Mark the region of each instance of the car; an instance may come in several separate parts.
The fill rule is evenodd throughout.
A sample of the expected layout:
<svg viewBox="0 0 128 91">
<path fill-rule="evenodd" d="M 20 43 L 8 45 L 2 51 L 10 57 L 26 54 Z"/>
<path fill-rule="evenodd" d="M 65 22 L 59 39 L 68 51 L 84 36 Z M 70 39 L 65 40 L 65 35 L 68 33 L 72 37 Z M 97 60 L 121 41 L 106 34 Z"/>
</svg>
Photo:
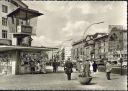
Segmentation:
<svg viewBox="0 0 128 91">
<path fill-rule="evenodd" d="M 125 68 L 127 67 L 127 60 L 124 60 L 122 63 L 122 67 Z M 116 65 L 121 66 L 121 63 L 117 62 L 119 63 Z"/>
<path fill-rule="evenodd" d="M 122 65 L 125 69 L 127 66 L 127 60 L 122 62 Z"/>
</svg>

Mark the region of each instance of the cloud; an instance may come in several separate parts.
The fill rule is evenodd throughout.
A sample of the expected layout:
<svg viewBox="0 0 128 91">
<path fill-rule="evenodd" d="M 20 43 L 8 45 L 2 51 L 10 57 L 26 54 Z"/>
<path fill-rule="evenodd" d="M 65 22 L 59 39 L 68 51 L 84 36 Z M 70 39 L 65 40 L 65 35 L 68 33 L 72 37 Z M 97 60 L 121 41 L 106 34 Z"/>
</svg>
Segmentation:
<svg viewBox="0 0 128 91">
<path fill-rule="evenodd" d="M 83 33 L 85 29 L 85 26 L 89 25 L 88 24 L 88 22 L 82 21 L 76 21 L 75 23 L 68 21 L 70 22 L 67 22 L 66 26 L 63 28 L 62 29 L 63 33 L 66 34 L 66 37 L 72 37 L 73 38 L 77 36 L 78 38 L 78 36 L 82 36 Z"/>
<path fill-rule="evenodd" d="M 127 25 L 127 2 L 123 1 L 24 1 L 29 7 L 30 8 L 37 10 L 42 13 L 44 13 L 44 15 L 39 17 L 38 19 L 37 26 L 37 37 L 33 39 L 34 43 L 32 44 L 37 45 L 53 45 L 53 46 L 60 43 L 62 41 L 73 38 L 75 40 L 76 40 L 82 37 L 83 33 L 89 25 L 94 23 L 104 21 L 104 23 L 102 24 L 94 25 L 88 29 L 87 33 L 84 35 L 91 34 L 98 32 L 108 32 L 108 25 Z"/>
<path fill-rule="evenodd" d="M 36 37 L 38 36 L 32 36 L 33 41 L 32 42 L 32 46 L 45 46 L 50 47 L 54 46 L 55 47 L 59 45 L 57 44 L 61 44 L 62 41 L 57 41 L 59 40 L 54 41 L 49 38 L 44 37 L 46 36 L 42 36 Z"/>
</svg>

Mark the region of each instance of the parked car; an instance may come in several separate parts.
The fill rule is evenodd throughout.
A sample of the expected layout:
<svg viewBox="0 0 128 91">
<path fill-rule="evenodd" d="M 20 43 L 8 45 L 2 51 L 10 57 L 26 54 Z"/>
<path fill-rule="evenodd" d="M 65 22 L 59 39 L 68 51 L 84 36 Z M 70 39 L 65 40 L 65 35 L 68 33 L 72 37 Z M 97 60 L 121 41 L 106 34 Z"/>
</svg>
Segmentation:
<svg viewBox="0 0 128 91">
<path fill-rule="evenodd" d="M 122 67 L 125 68 L 127 67 L 127 60 L 124 60 L 122 63 Z M 121 63 L 116 64 L 119 66 L 121 66 Z"/>
<path fill-rule="evenodd" d="M 124 61 L 123 61 L 122 65 L 125 69 L 127 66 L 127 60 L 126 60 Z"/>
</svg>

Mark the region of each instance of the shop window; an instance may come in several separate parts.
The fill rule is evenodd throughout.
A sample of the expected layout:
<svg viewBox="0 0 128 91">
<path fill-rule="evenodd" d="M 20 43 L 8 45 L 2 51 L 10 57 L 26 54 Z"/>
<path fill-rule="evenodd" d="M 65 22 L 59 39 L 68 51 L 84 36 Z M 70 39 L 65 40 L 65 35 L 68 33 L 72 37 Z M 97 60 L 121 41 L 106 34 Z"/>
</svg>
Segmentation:
<svg viewBox="0 0 128 91">
<path fill-rule="evenodd" d="M 3 26 L 7 26 L 7 18 L 2 17 L 2 24 Z"/>
<path fill-rule="evenodd" d="M 7 31 L 6 30 L 2 30 L 2 38 L 7 38 Z"/>
<path fill-rule="evenodd" d="M 2 5 L 2 12 L 7 13 L 8 11 L 8 7 L 6 5 Z"/>
</svg>

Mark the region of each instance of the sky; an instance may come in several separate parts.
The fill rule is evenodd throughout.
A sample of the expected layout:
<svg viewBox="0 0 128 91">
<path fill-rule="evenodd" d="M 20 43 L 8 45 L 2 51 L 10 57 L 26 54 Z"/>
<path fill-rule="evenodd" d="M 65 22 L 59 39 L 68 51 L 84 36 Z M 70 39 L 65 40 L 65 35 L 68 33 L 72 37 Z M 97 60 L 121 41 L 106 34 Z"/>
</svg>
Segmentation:
<svg viewBox="0 0 128 91">
<path fill-rule="evenodd" d="M 125 1 L 23 1 L 24 3 L 28 5 L 30 9 L 33 9 L 38 11 L 44 14 L 44 15 L 38 17 L 36 34 L 37 35 L 32 37 L 33 39 L 32 45 L 35 46 L 43 46 L 54 47 L 62 44 L 66 42 L 67 41 L 73 42 L 81 39 L 87 35 L 88 34 L 101 33 L 99 32 L 105 33 L 109 33 L 108 25 L 122 25 L 126 26 L 127 24 L 127 2 Z M 88 28 L 88 26 L 89 26 L 94 23 L 98 23 L 99 22 L 103 22 L 105 23 L 95 24 Z M 85 36 L 84 34 L 85 31 Z"/>
</svg>

